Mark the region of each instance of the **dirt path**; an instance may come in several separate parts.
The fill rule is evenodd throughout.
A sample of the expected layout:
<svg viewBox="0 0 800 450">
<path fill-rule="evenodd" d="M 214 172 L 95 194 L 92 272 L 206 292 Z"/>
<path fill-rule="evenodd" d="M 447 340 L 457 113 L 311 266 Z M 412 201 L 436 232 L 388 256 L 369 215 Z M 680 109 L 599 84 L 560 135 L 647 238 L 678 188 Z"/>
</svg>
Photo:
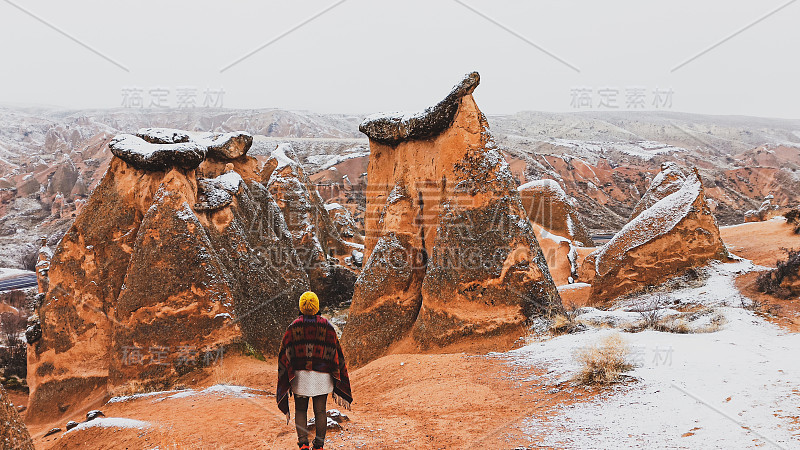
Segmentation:
<svg viewBox="0 0 800 450">
<path fill-rule="evenodd" d="M 520 430 L 526 418 L 535 417 L 546 425 L 549 413 L 555 406 L 591 399 L 593 392 L 567 387 L 556 390 L 540 382 L 535 372 L 516 368 L 501 358 L 461 354 L 438 354 L 434 355 L 393 355 L 382 358 L 353 372 L 355 403 L 342 432 L 329 432 L 326 448 L 383 448 L 402 449 L 425 448 L 512 448 L 536 444 Z M 174 397 L 169 393 L 109 404 L 100 407 L 107 417 L 121 417 L 149 422 L 146 429 L 93 427 L 43 438 L 43 434 L 54 425 L 63 427 L 63 423 L 37 425 L 31 428 L 37 447 L 43 449 L 85 449 L 88 442 L 96 449 L 151 448 L 249 448 L 296 449 L 296 433 L 275 406 L 274 392 L 276 367 L 274 362 L 262 362 L 248 357 L 230 357 L 197 385 L 193 396 L 188 390 Z M 227 393 L 201 392 L 201 388 L 222 382 L 254 389 Z"/>
</svg>

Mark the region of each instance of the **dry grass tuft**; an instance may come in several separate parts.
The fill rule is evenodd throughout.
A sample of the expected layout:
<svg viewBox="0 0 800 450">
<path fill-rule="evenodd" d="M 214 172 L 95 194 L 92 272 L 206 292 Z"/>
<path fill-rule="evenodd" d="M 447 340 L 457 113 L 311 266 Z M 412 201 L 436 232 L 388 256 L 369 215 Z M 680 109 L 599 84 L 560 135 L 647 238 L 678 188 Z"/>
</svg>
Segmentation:
<svg viewBox="0 0 800 450">
<path fill-rule="evenodd" d="M 574 302 L 569 302 L 561 313 L 555 315 L 550 326 L 550 332 L 554 335 L 561 335 L 584 330 L 585 326 L 580 323 L 576 320 L 581 312 L 581 308 L 577 306 Z"/>
<path fill-rule="evenodd" d="M 619 334 L 614 334 L 604 339 L 597 345 L 585 348 L 578 352 L 576 356 L 582 367 L 579 373 L 575 376 L 574 381 L 584 385 L 602 385 L 614 383 L 620 381 L 623 373 L 633 369 L 633 365 L 627 361 L 630 354 L 630 348 Z"/>
<path fill-rule="evenodd" d="M 115 387 L 111 392 L 112 397 L 124 396 L 169 390 L 171 388 L 165 383 L 144 382 L 140 380 L 131 380 L 125 384 Z"/>
</svg>

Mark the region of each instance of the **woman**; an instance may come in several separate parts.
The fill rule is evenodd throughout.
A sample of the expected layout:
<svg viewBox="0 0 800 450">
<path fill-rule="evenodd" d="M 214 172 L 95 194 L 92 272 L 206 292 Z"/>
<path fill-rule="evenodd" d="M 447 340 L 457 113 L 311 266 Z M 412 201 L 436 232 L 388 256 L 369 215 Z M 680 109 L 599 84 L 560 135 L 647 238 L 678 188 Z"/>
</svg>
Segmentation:
<svg viewBox="0 0 800 450">
<path fill-rule="evenodd" d="M 348 410 L 352 399 L 346 364 L 335 330 L 327 320 L 319 315 L 319 299 L 314 292 L 304 292 L 300 298 L 299 305 L 301 316 L 292 322 L 284 335 L 278 357 L 278 381 L 276 398 L 280 409 L 287 417 L 287 424 L 290 418 L 288 396 L 294 393 L 295 401 L 295 422 L 300 450 L 309 450 L 307 422 L 308 398 L 312 398 L 315 420 L 316 434 L 313 444 L 313 449 L 323 449 L 327 425 L 326 409 L 327 395 L 332 392 L 335 402 Z"/>
</svg>

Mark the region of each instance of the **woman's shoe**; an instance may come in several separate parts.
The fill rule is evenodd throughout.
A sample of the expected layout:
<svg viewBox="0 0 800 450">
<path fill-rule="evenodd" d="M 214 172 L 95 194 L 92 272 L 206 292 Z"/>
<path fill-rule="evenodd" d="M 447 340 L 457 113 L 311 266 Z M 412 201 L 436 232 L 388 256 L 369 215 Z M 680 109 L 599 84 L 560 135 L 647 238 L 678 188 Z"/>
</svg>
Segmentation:
<svg viewBox="0 0 800 450">
<path fill-rule="evenodd" d="M 299 450 L 311 450 L 311 446 L 307 443 L 298 443 Z"/>
</svg>

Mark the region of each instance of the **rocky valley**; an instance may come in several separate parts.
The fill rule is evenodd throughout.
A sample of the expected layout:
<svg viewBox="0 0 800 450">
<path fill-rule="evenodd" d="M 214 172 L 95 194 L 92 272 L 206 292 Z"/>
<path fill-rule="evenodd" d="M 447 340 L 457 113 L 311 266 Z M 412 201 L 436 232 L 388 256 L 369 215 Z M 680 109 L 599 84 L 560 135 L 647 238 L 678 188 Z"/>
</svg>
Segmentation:
<svg viewBox="0 0 800 450">
<path fill-rule="evenodd" d="M 3 107 L 0 116 L 0 283 L 10 283 L 0 299 L 4 344 L 0 439 L 5 448 L 296 448 L 294 431 L 276 406 L 284 347 L 303 292 L 312 290 L 333 330 L 325 339 L 342 350 L 330 358 L 349 365 L 354 401 L 327 411 L 328 448 L 447 448 L 796 447 L 800 442 L 798 342 L 800 258 L 800 121 L 651 112 L 523 113 L 486 116 L 479 107 L 481 75 L 471 71 L 423 111 L 350 115 L 274 110 L 61 110 Z M 318 360 L 331 350 L 305 343 Z M 37 285 L 25 291 L 12 284 L 24 278 Z"/>
</svg>

